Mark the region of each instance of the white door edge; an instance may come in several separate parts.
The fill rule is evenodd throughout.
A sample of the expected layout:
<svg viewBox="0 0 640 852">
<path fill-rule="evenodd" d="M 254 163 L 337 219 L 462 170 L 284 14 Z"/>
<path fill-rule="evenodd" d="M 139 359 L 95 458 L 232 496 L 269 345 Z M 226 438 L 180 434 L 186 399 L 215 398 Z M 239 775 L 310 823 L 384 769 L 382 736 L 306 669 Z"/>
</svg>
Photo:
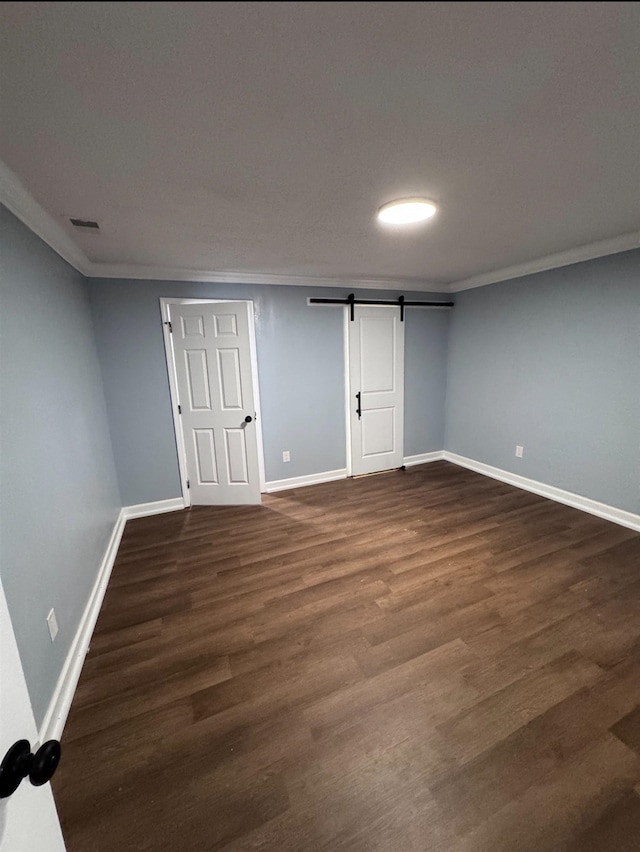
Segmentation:
<svg viewBox="0 0 640 852">
<path fill-rule="evenodd" d="M 177 451 L 179 471 L 183 501 L 185 508 L 191 507 L 191 499 L 189 489 L 187 485 L 188 478 L 186 458 L 186 451 L 184 441 L 184 435 L 178 410 L 177 378 L 172 340 L 172 336 L 169 330 L 170 315 L 169 310 L 171 304 L 180 303 L 180 300 L 174 300 L 161 298 L 162 326 L 165 350 L 165 355 L 170 391 L 170 397 Z"/>
<path fill-rule="evenodd" d="M 35 788 L 25 779 L 11 797 L 0 799 L 0 852 L 64 852 L 65 847 L 50 783 Z M 0 579 L 0 659 L 2 663 L 2 683 L 0 691 L 0 760 L 15 741 L 27 738 L 34 753 L 39 748 L 38 734 L 9 610 L 2 584 Z"/>
<path fill-rule="evenodd" d="M 350 314 L 349 307 L 345 306 L 343 310 L 343 334 L 344 356 L 344 378 L 345 400 L 346 436 L 346 477 L 352 477 L 352 446 L 351 423 L 350 411 L 351 399 L 351 382 L 349 344 L 349 318 Z"/>
<path fill-rule="evenodd" d="M 254 399 L 259 481 L 260 492 L 265 494 L 266 486 L 263 440 L 258 376 L 257 351 L 255 336 L 255 313 L 253 300 L 243 299 L 197 299 L 160 297 L 165 353 L 169 382 L 172 412 L 178 457 L 182 494 L 186 508 L 191 505 L 190 491 L 187 486 L 188 477 L 186 452 L 181 418 L 178 412 L 178 391 L 176 367 L 171 333 L 167 324 L 170 320 L 170 305 L 202 304 L 213 303 L 241 303 L 248 306 L 249 335 L 249 346 Z"/>
<path fill-rule="evenodd" d="M 266 481 L 262 427 L 260 394 L 258 376 L 258 367 L 255 324 L 255 313 L 254 302 L 250 300 L 235 300 L 246 302 L 249 306 L 248 312 L 249 322 L 249 342 L 251 365 L 251 370 L 254 398 L 254 405 L 256 414 L 255 419 L 258 459 L 260 493 L 266 493 Z"/>
</svg>

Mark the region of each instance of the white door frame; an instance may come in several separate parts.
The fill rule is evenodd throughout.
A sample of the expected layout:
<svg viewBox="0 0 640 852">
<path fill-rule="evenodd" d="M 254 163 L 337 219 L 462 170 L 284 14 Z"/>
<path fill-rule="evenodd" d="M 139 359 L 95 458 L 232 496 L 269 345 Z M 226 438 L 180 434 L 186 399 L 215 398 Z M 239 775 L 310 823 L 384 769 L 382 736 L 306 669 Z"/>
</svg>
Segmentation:
<svg viewBox="0 0 640 852">
<path fill-rule="evenodd" d="M 176 367 L 171 333 L 169 327 L 171 305 L 222 303 L 242 303 L 248 305 L 250 362 L 254 396 L 255 418 L 260 492 L 264 493 L 266 489 L 263 440 L 261 424 L 261 413 L 258 374 L 257 351 L 255 336 L 255 316 L 253 300 L 241 299 L 217 299 L 213 298 L 199 299 L 161 297 L 160 301 L 165 352 L 169 382 L 171 403 L 178 458 L 179 469 L 183 499 L 185 507 L 191 506 L 190 492 L 187 486 L 188 475 L 184 433 L 181 418 L 178 411 L 178 391 Z"/>
</svg>

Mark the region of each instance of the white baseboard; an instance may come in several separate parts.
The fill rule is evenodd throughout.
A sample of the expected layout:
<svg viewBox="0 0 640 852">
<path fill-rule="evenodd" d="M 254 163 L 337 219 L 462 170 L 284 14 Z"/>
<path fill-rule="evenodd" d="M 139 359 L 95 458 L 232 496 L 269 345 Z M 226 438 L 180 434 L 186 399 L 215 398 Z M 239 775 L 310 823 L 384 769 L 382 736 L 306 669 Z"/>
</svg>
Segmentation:
<svg viewBox="0 0 640 852">
<path fill-rule="evenodd" d="M 329 482 L 346 478 L 347 474 L 346 468 L 324 472 L 274 481 L 266 482 L 265 487 L 265 493 L 269 493 L 323 483 Z"/>
<path fill-rule="evenodd" d="M 444 451 L 435 451 L 432 452 L 409 456 L 405 457 L 403 461 L 405 466 L 408 467 L 438 461 L 444 459 Z"/>
<path fill-rule="evenodd" d="M 127 520 L 167 512 L 183 509 L 185 504 L 182 498 L 172 499 L 125 507 L 121 509 L 115 524 L 92 590 L 59 678 L 52 698 L 39 731 L 39 739 L 41 743 L 51 739 L 60 739 L 70 708 L 111 574 L 125 526 Z"/>
<path fill-rule="evenodd" d="M 60 738 L 65 724 L 99 613 L 127 520 L 184 509 L 183 498 L 165 500 L 124 507 L 117 518 L 93 588 L 61 673 L 48 709 L 39 731 L 39 743 Z M 506 483 L 594 515 L 636 531 L 640 532 L 640 515 L 616 508 L 570 492 L 446 451 L 439 451 L 406 457 L 403 464 L 410 466 L 444 460 Z M 270 493 L 343 479 L 347 476 L 346 468 L 266 483 L 266 493 Z"/>
<path fill-rule="evenodd" d="M 39 742 L 43 743 L 50 739 L 60 739 L 71 705 L 86 655 L 110 577 L 126 522 L 125 510 L 121 509 L 116 521 L 92 590 L 59 678 L 52 698 L 39 731 Z"/>
<path fill-rule="evenodd" d="M 613 507 L 568 491 L 540 482 L 446 451 L 443 455 L 445 460 L 458 465 L 525 490 L 583 511 L 636 531 L 640 532 L 640 515 Z"/>
<path fill-rule="evenodd" d="M 132 505 L 123 508 L 124 516 L 125 520 L 135 519 L 168 512 L 171 512 L 184 509 L 185 505 L 182 497 Z"/>
<path fill-rule="evenodd" d="M 339 480 L 347 477 L 347 469 L 336 470 L 286 479 L 266 482 L 265 493 L 269 493 Z M 444 457 L 444 451 L 438 451 L 405 457 L 402 461 L 406 467 L 442 460 Z"/>
</svg>

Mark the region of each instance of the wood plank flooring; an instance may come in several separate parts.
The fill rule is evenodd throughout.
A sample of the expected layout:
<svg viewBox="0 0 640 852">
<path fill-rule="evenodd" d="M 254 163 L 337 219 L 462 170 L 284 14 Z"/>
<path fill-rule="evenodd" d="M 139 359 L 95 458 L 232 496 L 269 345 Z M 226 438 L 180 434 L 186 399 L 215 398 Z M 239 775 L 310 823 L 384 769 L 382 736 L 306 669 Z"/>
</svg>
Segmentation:
<svg viewBox="0 0 640 852">
<path fill-rule="evenodd" d="M 267 496 L 261 507 L 200 508 L 128 522 L 63 739 L 63 759 L 53 784 L 69 852 L 304 850 L 364 852 L 620 852 L 640 849 L 640 534 L 442 462 L 373 477 L 330 483 Z"/>
</svg>

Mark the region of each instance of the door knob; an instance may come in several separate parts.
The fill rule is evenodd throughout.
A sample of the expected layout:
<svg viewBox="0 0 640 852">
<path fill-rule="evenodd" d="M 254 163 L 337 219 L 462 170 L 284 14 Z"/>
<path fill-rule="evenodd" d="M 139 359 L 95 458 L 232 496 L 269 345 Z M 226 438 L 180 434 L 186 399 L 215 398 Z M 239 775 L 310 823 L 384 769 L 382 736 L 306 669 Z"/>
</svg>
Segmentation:
<svg viewBox="0 0 640 852">
<path fill-rule="evenodd" d="M 29 774 L 29 780 L 33 786 L 41 786 L 50 780 L 54 774 L 60 761 L 61 751 L 61 747 L 59 741 L 51 740 L 42 745 L 33 756 L 31 763 Z"/>
<path fill-rule="evenodd" d="M 31 754 L 31 747 L 29 741 L 20 739 L 7 752 L 0 765 L 0 798 L 6 798 L 14 793 L 24 778 L 29 776 L 30 782 L 35 786 L 39 786 L 49 781 L 55 772 L 60 761 L 61 751 L 60 743 L 52 739 L 42 745 L 35 754 Z"/>
<path fill-rule="evenodd" d="M 253 419 L 250 415 L 247 415 L 245 418 L 245 422 L 248 423 L 252 422 L 252 418 Z"/>
</svg>

